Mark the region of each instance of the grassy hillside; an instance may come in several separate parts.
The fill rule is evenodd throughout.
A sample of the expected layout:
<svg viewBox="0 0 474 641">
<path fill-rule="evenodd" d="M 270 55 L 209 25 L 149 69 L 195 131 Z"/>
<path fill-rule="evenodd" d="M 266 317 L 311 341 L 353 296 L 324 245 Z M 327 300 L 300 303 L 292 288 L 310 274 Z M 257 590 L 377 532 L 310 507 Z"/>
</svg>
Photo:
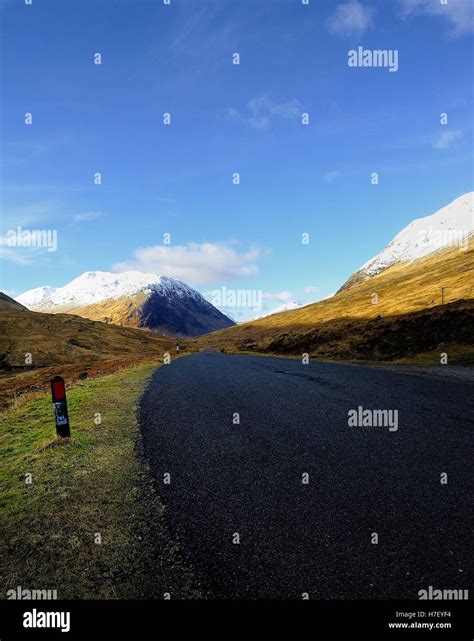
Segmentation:
<svg viewBox="0 0 474 641">
<path fill-rule="evenodd" d="M 33 368 L 77 362 L 91 363 L 115 356 L 120 358 L 143 355 L 149 356 L 162 354 L 173 345 L 171 340 L 151 332 L 120 327 L 92 321 L 69 314 L 48 314 L 12 308 L 1 308 L 0 313 L 0 328 L 2 335 L 2 342 L 0 348 L 0 367 L 7 370 L 25 367 L 25 354 L 31 353 Z"/>
<path fill-rule="evenodd" d="M 455 248 L 433 254 L 410 264 L 392 266 L 381 274 L 341 292 L 331 298 L 291 311 L 277 314 L 208 335 L 193 343 L 197 348 L 214 347 L 231 351 L 251 351 L 287 354 L 300 354 L 304 352 L 321 357 L 363 360 L 391 360 L 424 353 L 438 351 L 434 356 L 439 362 L 439 350 L 444 352 L 448 345 L 459 363 L 460 352 L 465 351 L 467 360 L 472 359 L 473 329 L 473 282 L 474 252 Z M 442 305 L 442 287 L 444 287 L 444 305 Z"/>
<path fill-rule="evenodd" d="M 149 293 L 141 292 L 136 294 L 110 299 L 106 299 L 96 303 L 77 307 L 60 307 L 51 309 L 50 313 L 67 313 L 108 324 L 113 324 L 125 327 L 140 328 L 146 328 L 165 336 L 185 338 L 199 335 L 234 325 L 232 321 L 208 302 L 192 296 L 177 296 L 171 297 L 166 294 L 157 291 Z"/>
<path fill-rule="evenodd" d="M 3 299 L 0 303 L 0 334 L 2 338 L 0 345 L 0 405 L 13 401 L 15 392 L 46 388 L 53 373 L 65 376 L 68 381 L 75 380 L 80 375 L 94 374 L 112 371 L 126 364 L 153 357 L 160 361 L 166 351 L 174 349 L 174 341 L 146 330 L 125 328 L 92 321 L 68 314 L 49 314 L 32 312 Z"/>
<path fill-rule="evenodd" d="M 146 300 L 146 295 L 142 292 L 132 296 L 125 296 L 114 299 L 107 299 L 93 304 L 87 305 L 70 310 L 62 310 L 59 308 L 50 313 L 60 313 L 64 311 L 88 319 L 128 327 L 139 328 L 141 321 L 141 309 Z"/>
<path fill-rule="evenodd" d="M 163 524 L 163 510 L 141 458 L 140 441 L 135 414 L 136 403 L 146 379 L 157 364 L 148 362 L 93 380 L 81 381 L 67 394 L 72 437 L 56 443 L 52 407 L 49 395 L 38 396 L 35 401 L 10 411 L 0 423 L 0 598 L 5 598 L 6 591 L 19 586 L 30 589 L 57 589 L 59 598 L 163 598 L 163 592 L 170 592 L 173 599 L 196 595 L 190 571 L 181 563 L 178 552 Z M 94 417 L 98 411 L 101 415 L 101 425 L 95 424 Z M 29 473 L 33 482 L 25 482 Z"/>
<path fill-rule="evenodd" d="M 11 308 L 15 308 L 19 310 L 25 310 L 28 309 L 16 301 L 12 298 L 0 291 L 0 310 L 5 309 Z"/>
</svg>

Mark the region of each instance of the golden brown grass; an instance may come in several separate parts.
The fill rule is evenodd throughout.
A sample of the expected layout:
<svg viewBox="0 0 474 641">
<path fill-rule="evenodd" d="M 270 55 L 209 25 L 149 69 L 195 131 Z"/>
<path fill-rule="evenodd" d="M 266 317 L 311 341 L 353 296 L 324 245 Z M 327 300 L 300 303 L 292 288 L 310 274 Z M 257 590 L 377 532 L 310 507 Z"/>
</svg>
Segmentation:
<svg viewBox="0 0 474 641">
<path fill-rule="evenodd" d="M 75 308 L 70 310 L 73 314 L 87 319 L 129 327 L 139 328 L 141 319 L 140 310 L 146 300 L 146 296 L 143 292 L 130 297 L 122 297 L 115 299 L 108 299 L 104 301 L 89 305 Z M 56 311 L 51 313 L 57 313 Z"/>
<path fill-rule="evenodd" d="M 151 332 L 120 327 L 92 321 L 70 314 L 50 314 L 12 309 L 1 309 L 0 314 L 0 330 L 2 334 L 2 343 L 0 349 L 0 361 L 3 368 L 23 368 L 25 364 L 25 354 L 31 354 L 33 367 L 50 366 L 54 364 L 73 363 L 80 361 L 92 363 L 101 360 L 110 359 L 115 356 L 122 358 L 136 357 L 140 355 L 158 355 L 171 348 L 173 342 L 169 339 Z"/>
<path fill-rule="evenodd" d="M 69 314 L 48 314 L 19 309 L 4 302 L 0 307 L 0 334 L 2 338 L 0 346 L 0 407 L 21 402 L 18 398 L 19 394 L 32 393 L 47 389 L 52 374 L 60 374 L 70 381 L 74 381 L 82 374 L 96 376 L 109 373 L 128 365 L 152 358 L 161 361 L 165 352 L 174 350 L 175 344 L 173 340 L 147 330 L 126 328 L 93 321 Z M 31 363 L 26 362 L 26 354 L 31 354 Z"/>
<path fill-rule="evenodd" d="M 302 308 L 274 315 L 209 334 L 192 342 L 189 347 L 214 347 L 228 351 L 251 351 L 294 354 L 305 352 L 331 358 L 388 360 L 436 350 L 439 344 L 466 345 L 469 327 L 472 335 L 473 262 L 473 250 L 463 251 L 455 248 L 433 254 L 410 264 L 396 265 L 377 276 L 341 292 L 329 299 L 308 305 Z M 445 288 L 445 305 L 441 306 L 441 287 Z"/>
</svg>

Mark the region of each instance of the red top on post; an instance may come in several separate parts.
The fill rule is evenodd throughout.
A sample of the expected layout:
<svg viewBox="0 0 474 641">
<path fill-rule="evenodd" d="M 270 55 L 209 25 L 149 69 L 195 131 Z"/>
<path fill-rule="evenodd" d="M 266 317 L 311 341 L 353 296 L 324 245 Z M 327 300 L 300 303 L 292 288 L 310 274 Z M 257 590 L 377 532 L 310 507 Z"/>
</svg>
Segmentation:
<svg viewBox="0 0 474 641">
<path fill-rule="evenodd" d="M 54 402 L 64 400 L 66 395 L 65 384 L 64 379 L 59 376 L 54 376 L 51 381 L 52 394 Z"/>
</svg>

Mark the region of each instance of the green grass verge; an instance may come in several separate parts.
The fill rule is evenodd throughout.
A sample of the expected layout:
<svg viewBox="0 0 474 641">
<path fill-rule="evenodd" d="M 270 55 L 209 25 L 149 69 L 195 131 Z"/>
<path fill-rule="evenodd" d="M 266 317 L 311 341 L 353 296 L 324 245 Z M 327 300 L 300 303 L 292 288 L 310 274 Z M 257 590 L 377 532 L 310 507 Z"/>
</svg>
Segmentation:
<svg viewBox="0 0 474 641">
<path fill-rule="evenodd" d="M 164 524 L 164 512 L 143 459 L 136 415 L 136 406 L 146 380 L 157 365 L 152 363 L 143 363 L 101 378 L 82 381 L 67 392 L 72 441 L 56 444 L 52 405 L 49 395 L 40 396 L 32 401 L 9 412 L 0 424 L 0 598 L 6 598 L 6 592 L 19 586 L 29 589 L 57 589 L 58 598 L 161 598 L 168 591 L 172 598 L 189 598 L 198 595 L 192 574 L 183 562 Z M 94 423 L 96 412 L 101 414 L 101 424 Z"/>
</svg>

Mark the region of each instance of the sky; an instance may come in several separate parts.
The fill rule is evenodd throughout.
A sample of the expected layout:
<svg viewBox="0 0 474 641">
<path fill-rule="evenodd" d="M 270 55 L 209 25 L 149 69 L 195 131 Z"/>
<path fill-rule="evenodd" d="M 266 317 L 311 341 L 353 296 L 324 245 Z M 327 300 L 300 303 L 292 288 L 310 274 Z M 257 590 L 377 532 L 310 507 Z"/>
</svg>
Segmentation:
<svg viewBox="0 0 474 641">
<path fill-rule="evenodd" d="M 473 3 L 467 0 L 349 0 L 170 0 L 82 0 L 0 1 L 1 40 L 1 210 L 0 249 L 1 289 L 13 296 L 41 285 L 62 286 L 85 271 L 139 270 L 179 278 L 211 298 L 217 289 L 261 291 L 264 311 L 294 299 L 301 304 L 331 296 L 356 269 L 381 250 L 410 220 L 432 213 L 473 188 Z M 399 68 L 348 66 L 349 51 L 359 49 L 396 51 Z M 6 235 L 20 226 L 23 230 L 43 230 L 56 233 L 57 247 L 11 247 Z M 252 316 L 252 310 L 241 308 L 230 313 L 237 321 Z"/>
</svg>

